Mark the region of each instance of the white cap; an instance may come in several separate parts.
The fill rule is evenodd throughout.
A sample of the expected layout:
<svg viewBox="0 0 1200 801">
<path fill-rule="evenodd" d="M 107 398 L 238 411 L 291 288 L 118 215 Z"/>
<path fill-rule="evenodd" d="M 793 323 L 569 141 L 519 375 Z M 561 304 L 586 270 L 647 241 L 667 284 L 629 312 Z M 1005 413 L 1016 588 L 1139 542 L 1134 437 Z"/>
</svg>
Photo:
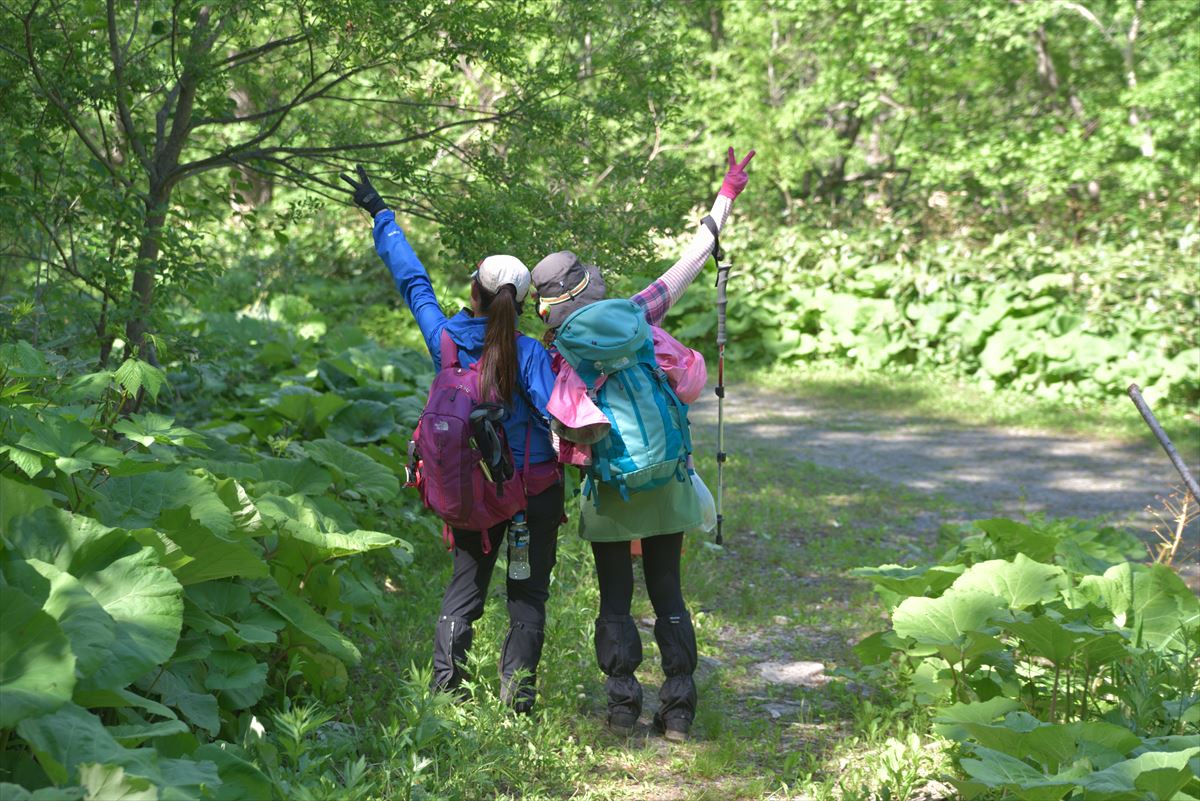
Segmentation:
<svg viewBox="0 0 1200 801">
<path fill-rule="evenodd" d="M 509 284 L 514 287 L 516 302 L 523 302 L 527 296 L 531 281 L 530 272 L 521 260 L 511 255 L 493 255 L 481 260 L 473 276 L 485 290 L 494 295 L 504 285 Z"/>
</svg>

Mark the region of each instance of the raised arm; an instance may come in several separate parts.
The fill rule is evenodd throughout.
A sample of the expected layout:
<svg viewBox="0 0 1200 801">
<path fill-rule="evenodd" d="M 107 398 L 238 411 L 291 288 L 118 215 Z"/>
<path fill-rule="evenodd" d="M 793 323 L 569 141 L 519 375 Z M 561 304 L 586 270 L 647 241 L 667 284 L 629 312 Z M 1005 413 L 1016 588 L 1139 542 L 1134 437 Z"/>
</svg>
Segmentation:
<svg viewBox="0 0 1200 801">
<path fill-rule="evenodd" d="M 436 367 L 440 364 L 440 333 L 447 320 L 438 302 L 428 274 L 395 219 L 395 215 L 387 206 L 371 184 L 366 171 L 359 165 L 357 182 L 343 174 L 342 178 L 353 187 L 353 202 L 374 216 L 373 236 L 377 253 L 386 265 L 421 331 Z"/>
<path fill-rule="evenodd" d="M 653 325 L 660 325 L 668 310 L 683 294 L 702 269 L 711 252 L 714 240 L 708 226 L 700 225 L 696 233 L 678 260 L 657 279 L 630 299 L 643 307 L 649 322 Z M 737 161 L 733 149 L 729 148 L 727 155 L 728 169 L 710 214 L 720 231 L 729 215 L 734 199 L 743 191 L 748 181 L 748 174 L 744 170 L 756 153 L 752 149 L 742 161 Z"/>
</svg>

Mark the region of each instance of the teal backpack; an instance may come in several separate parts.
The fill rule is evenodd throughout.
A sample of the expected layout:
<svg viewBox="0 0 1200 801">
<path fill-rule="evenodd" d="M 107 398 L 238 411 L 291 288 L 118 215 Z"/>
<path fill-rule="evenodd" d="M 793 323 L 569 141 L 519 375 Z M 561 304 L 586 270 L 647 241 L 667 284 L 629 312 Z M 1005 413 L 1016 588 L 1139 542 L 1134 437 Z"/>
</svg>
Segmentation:
<svg viewBox="0 0 1200 801">
<path fill-rule="evenodd" d="M 687 460 L 692 450 L 687 414 L 688 406 L 679 399 L 656 360 L 651 328 L 641 307 L 629 300 L 609 299 L 589 304 L 571 314 L 560 326 L 554 342 L 558 350 L 587 386 L 589 396 L 612 424 L 607 437 L 592 445 L 592 459 L 583 493 L 599 506 L 595 482 L 603 482 L 615 488 L 626 502 L 632 493 L 656 488 L 672 480 L 688 481 Z"/>
</svg>

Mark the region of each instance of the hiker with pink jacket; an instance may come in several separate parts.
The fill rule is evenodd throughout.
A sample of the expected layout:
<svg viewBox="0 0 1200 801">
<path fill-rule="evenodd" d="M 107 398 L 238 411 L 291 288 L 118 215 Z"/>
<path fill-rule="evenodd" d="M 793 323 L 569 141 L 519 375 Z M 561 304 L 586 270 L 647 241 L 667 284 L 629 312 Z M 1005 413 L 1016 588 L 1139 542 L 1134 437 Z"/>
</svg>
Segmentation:
<svg viewBox="0 0 1200 801">
<path fill-rule="evenodd" d="M 585 480 L 580 507 L 580 536 L 591 542 L 601 597 L 594 638 L 598 663 L 607 680 L 609 726 L 618 733 L 631 734 L 641 713 L 643 697 L 635 672 L 642 659 L 641 639 L 631 615 L 633 576 L 630 541 L 641 539 L 647 589 L 657 618 L 654 628 L 665 676 L 652 726 L 672 741 L 686 740 L 695 716 L 697 696 L 693 674 L 697 664 L 695 633 L 681 591 L 680 560 L 684 530 L 702 526 L 703 510 L 690 476 L 691 445 L 686 406 L 700 395 L 707 377 L 703 355 L 682 345 L 660 327 L 667 312 L 701 271 L 736 198 L 748 183 L 745 168 L 755 153 L 751 151 L 740 163 L 729 148 L 727 174 L 709 216 L 714 226 L 702 225 L 682 255 L 662 276 L 628 300 L 607 299 L 600 270 L 567 250 L 543 258 L 531 273 L 538 297 L 538 313 L 547 324 L 556 378 L 547 407 L 559 440 L 559 461 L 580 467 Z"/>
</svg>

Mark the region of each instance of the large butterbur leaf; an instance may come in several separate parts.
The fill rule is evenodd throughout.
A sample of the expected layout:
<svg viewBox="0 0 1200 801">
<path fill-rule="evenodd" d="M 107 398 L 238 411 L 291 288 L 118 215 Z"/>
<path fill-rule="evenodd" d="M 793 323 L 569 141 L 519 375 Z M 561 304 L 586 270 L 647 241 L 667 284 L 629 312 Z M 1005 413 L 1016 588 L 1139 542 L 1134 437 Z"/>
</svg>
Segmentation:
<svg viewBox="0 0 1200 801">
<path fill-rule="evenodd" d="M 961 648 L 966 645 L 969 635 L 973 633 L 986 633 L 990 628 L 990 622 L 1004 606 L 1004 601 L 988 593 L 973 591 L 947 593 L 937 598 L 915 597 L 908 598 L 898 606 L 893 614 L 893 627 L 900 636 L 911 638 L 920 644 Z"/>
<path fill-rule="evenodd" d="M 179 469 L 174 469 L 133 476 L 121 476 L 110 478 L 99 489 L 103 497 L 96 507 L 98 518 L 109 525 L 127 528 L 146 528 L 155 526 L 163 512 L 174 509 L 185 509 L 194 520 L 219 536 L 228 536 L 235 525 L 233 515 L 207 480 Z"/>
<path fill-rule="evenodd" d="M 304 449 L 309 456 L 319 463 L 337 472 L 341 477 L 343 487 L 363 496 L 379 501 L 390 500 L 399 494 L 400 487 L 399 480 L 390 470 L 359 451 L 333 439 L 320 439 L 305 444 Z"/>
<path fill-rule="evenodd" d="M 102 568 L 122 553 L 134 547 L 127 532 L 104 525 L 94 519 L 54 507 L 45 506 L 13 519 L 9 524 L 7 538 L 10 544 L 26 558 L 40 560 L 77 576 Z"/>
<path fill-rule="evenodd" d="M 110 657 L 111 646 L 115 638 L 115 624 L 111 616 L 75 577 L 47 563 L 30 559 L 26 564 L 49 582 L 48 593 L 43 609 L 55 619 L 67 637 L 76 660 L 76 672 L 79 677 L 89 676 Z"/>
<path fill-rule="evenodd" d="M 326 434 L 331 438 L 348 443 L 361 444 L 380 440 L 397 428 L 394 415 L 389 405 L 369 400 L 355 400 L 332 416 L 326 427 Z"/>
<path fill-rule="evenodd" d="M 282 496 L 296 493 L 310 495 L 317 495 L 326 491 L 332 482 L 332 475 L 310 459 L 285 459 L 268 457 L 260 460 L 258 466 L 261 472 L 261 482 L 279 482 Z"/>
<path fill-rule="evenodd" d="M 56 784 L 79 783 L 81 767 L 94 779 L 99 779 L 86 767 L 93 764 L 119 766 L 130 776 L 146 779 L 160 787 L 171 789 L 170 795 L 177 798 L 200 798 L 203 787 L 218 787 L 220 780 L 215 763 L 180 759 L 164 759 L 152 748 L 127 748 L 117 741 L 96 716 L 70 702 L 54 713 L 23 720 L 16 730 L 29 744 L 43 769 Z"/>
<path fill-rule="evenodd" d="M 80 577 L 81 583 L 115 621 L 115 638 L 111 647 L 112 657 L 85 681 L 88 689 L 118 689 L 126 686 L 153 667 L 166 661 L 173 653 L 179 638 L 182 624 L 182 587 L 169 570 L 159 565 L 153 548 L 145 548 L 116 561 L 99 571 Z"/>
<path fill-rule="evenodd" d="M 1066 585 L 1064 570 L 1056 566 L 1044 564 L 1031 560 L 1023 554 L 1017 554 L 1014 560 L 990 560 L 973 565 L 953 582 L 953 591 L 975 591 L 987 593 L 1005 600 L 1011 608 L 1021 609 L 1057 598 Z"/>
<path fill-rule="evenodd" d="M 219 537 L 206 528 L 199 525 L 182 510 L 173 510 L 162 515 L 162 523 L 166 529 L 159 536 L 177 547 L 173 550 L 164 548 L 163 564 L 171 570 L 181 585 L 188 585 L 227 577 L 262 578 L 268 575 L 268 565 L 263 559 L 261 546 L 254 540 L 232 541 Z"/>
<path fill-rule="evenodd" d="M 1083 798 L 1089 801 L 1124 801 L 1130 799 L 1161 801 L 1172 799 L 1195 777 L 1188 762 L 1200 754 L 1200 746 L 1174 752 L 1151 752 L 1118 763 L 1088 776 L 1079 782 L 1084 788 Z"/>
<path fill-rule="evenodd" d="M 1148 567 L 1125 562 L 1107 570 L 1103 576 L 1088 576 L 1081 580 L 1078 593 L 1082 598 L 1098 603 L 1111 611 L 1117 624 L 1133 630 L 1135 643 L 1147 645 L 1155 649 L 1185 652 L 1196 650 L 1197 631 L 1200 627 L 1200 602 L 1174 571 L 1165 565 L 1157 564 Z"/>
<path fill-rule="evenodd" d="M 0 628 L 0 729 L 10 728 L 28 717 L 53 711 L 69 701 L 75 684 L 75 657 L 71 650 L 69 640 L 53 617 L 41 608 L 41 604 L 20 589 L 0 584 L 0 608 L 3 614 L 3 624 Z"/>
<path fill-rule="evenodd" d="M 0 475 L 0 535 L 11 541 L 9 526 L 12 519 L 24 515 L 52 504 L 49 496 L 43 489 Z"/>
<path fill-rule="evenodd" d="M 303 640 L 312 640 L 347 664 L 357 664 L 362 657 L 354 643 L 344 636 L 302 599 L 285 591 L 272 596 L 260 596 L 259 600 L 273 609 L 286 619 L 291 626 L 293 635 Z"/>
</svg>

